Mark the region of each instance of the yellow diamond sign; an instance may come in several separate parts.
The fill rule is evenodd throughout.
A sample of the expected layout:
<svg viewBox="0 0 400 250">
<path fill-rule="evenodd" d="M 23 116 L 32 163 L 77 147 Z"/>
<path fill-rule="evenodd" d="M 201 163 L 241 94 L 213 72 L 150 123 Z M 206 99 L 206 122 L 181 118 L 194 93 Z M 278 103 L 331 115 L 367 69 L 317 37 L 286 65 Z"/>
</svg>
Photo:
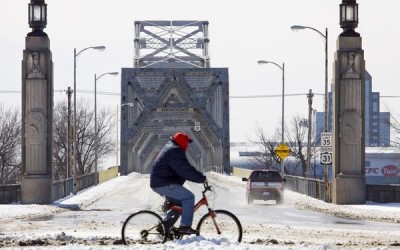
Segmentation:
<svg viewBox="0 0 400 250">
<path fill-rule="evenodd" d="M 286 145 L 287 144 L 282 143 L 274 150 L 276 151 L 274 151 L 277 156 L 278 154 L 278 157 L 282 159 L 282 160 L 286 158 L 291 152 L 290 148 Z"/>
</svg>

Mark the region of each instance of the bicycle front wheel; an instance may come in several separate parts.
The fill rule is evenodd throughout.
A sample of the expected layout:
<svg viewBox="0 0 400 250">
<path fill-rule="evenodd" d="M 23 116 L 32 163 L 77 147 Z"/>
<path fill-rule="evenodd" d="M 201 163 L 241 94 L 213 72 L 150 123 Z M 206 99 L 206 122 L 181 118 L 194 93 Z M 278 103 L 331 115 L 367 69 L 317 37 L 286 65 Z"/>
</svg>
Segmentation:
<svg viewBox="0 0 400 250">
<path fill-rule="evenodd" d="M 125 245 L 142 244 L 157 244 L 165 242 L 165 228 L 162 222 L 162 218 L 157 214 L 151 211 L 144 210 L 133 214 L 128 217 L 124 223 L 122 229 L 122 240 Z"/>
<path fill-rule="evenodd" d="M 241 242 L 242 238 L 242 227 L 240 222 L 236 216 L 230 212 L 225 210 L 215 210 L 208 213 L 201 218 L 198 224 L 196 229 L 199 231 L 199 235 L 203 236 L 207 238 L 225 238 L 232 242 Z"/>
</svg>

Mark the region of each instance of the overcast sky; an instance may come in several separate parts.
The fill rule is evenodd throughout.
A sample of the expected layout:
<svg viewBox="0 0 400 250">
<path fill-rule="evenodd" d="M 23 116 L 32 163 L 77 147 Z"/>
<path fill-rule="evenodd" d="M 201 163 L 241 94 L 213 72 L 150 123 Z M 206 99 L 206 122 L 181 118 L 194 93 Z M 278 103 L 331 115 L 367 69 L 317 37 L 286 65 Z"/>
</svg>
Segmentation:
<svg viewBox="0 0 400 250">
<path fill-rule="evenodd" d="M 332 75 L 332 64 L 336 47 L 336 40 L 341 31 L 339 24 L 339 0 L 280 0 L 219 1 L 213 0 L 196 1 L 182 0 L 149 0 L 143 1 L 121 0 L 114 1 L 98 0 L 46 0 L 48 7 L 48 23 L 45 32 L 49 35 L 54 65 L 54 87 L 56 91 L 66 90 L 68 86 L 73 87 L 73 49 L 80 50 L 89 46 L 103 45 L 108 48 L 103 52 L 86 51 L 78 57 L 77 78 L 78 99 L 84 97 L 93 101 L 93 94 L 78 93 L 80 89 L 94 91 L 94 75 L 114 71 L 120 71 L 124 67 L 133 67 L 133 42 L 134 20 L 209 20 L 211 67 L 229 67 L 231 96 L 281 94 L 281 70 L 272 64 L 260 66 L 256 62 L 261 59 L 275 62 L 279 64 L 285 63 L 285 93 L 290 94 L 304 93 L 303 96 L 287 97 L 285 105 L 285 117 L 287 121 L 295 115 L 307 116 L 307 99 L 305 95 L 310 89 L 319 94 L 324 94 L 324 40 L 315 32 L 309 29 L 293 33 L 289 27 L 296 24 L 314 27 L 322 32 L 328 27 L 329 61 L 328 70 L 329 80 Z M 400 1 L 396 0 L 374 1 L 364 0 L 359 2 L 359 26 L 357 30 L 362 36 L 367 69 L 373 77 L 373 91 L 380 91 L 383 96 L 400 95 L 398 72 L 398 65 L 400 37 Z M 21 90 L 21 63 L 26 34 L 30 31 L 27 19 L 28 0 L 5 1 L 0 19 L 1 34 L 0 47 L 4 50 L 0 59 L 1 78 L 0 85 L 0 104 L 20 108 L 21 94 L 4 93 L 5 90 Z M 281 115 L 281 97 L 254 99 L 230 99 L 230 121 L 231 141 L 245 141 L 252 137 L 257 124 L 269 133 L 280 127 Z M 120 93 L 120 77 L 104 76 L 98 83 L 98 91 Z M 400 98 L 381 98 L 381 111 L 389 110 L 400 115 Z M 120 100 L 119 96 L 101 95 L 101 104 L 116 108 Z M 323 95 L 317 95 L 314 99 L 314 108 L 323 112 Z M 62 92 L 55 92 L 55 102 L 66 99 L 66 94 Z"/>
</svg>

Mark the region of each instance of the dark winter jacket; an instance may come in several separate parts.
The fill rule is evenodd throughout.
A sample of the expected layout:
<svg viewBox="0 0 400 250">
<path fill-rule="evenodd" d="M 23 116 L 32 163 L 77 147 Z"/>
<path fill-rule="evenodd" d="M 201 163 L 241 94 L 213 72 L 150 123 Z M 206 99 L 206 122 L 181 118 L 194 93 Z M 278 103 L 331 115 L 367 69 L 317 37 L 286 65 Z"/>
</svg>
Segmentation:
<svg viewBox="0 0 400 250">
<path fill-rule="evenodd" d="M 201 183 L 205 181 L 206 177 L 200 172 L 195 169 L 189 162 L 184 151 L 180 147 L 170 140 L 164 147 L 159 154 L 156 159 L 150 176 L 150 187 L 153 188 L 165 186 L 172 184 L 183 185 L 186 180 L 194 182 Z"/>
</svg>

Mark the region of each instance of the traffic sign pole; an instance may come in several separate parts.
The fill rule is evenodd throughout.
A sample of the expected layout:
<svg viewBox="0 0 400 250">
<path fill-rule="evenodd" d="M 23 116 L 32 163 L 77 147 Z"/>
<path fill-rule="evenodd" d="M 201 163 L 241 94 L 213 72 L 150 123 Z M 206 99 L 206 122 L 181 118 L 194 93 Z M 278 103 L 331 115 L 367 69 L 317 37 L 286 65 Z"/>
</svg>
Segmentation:
<svg viewBox="0 0 400 250">
<path fill-rule="evenodd" d="M 325 192 L 324 201 L 326 202 L 330 202 L 330 199 L 328 191 L 329 190 L 328 171 L 328 165 L 332 164 L 333 155 L 332 144 L 332 133 L 328 132 L 324 132 L 326 133 L 321 133 L 321 144 L 320 161 L 321 163 L 324 167 L 324 176 Z"/>
</svg>

